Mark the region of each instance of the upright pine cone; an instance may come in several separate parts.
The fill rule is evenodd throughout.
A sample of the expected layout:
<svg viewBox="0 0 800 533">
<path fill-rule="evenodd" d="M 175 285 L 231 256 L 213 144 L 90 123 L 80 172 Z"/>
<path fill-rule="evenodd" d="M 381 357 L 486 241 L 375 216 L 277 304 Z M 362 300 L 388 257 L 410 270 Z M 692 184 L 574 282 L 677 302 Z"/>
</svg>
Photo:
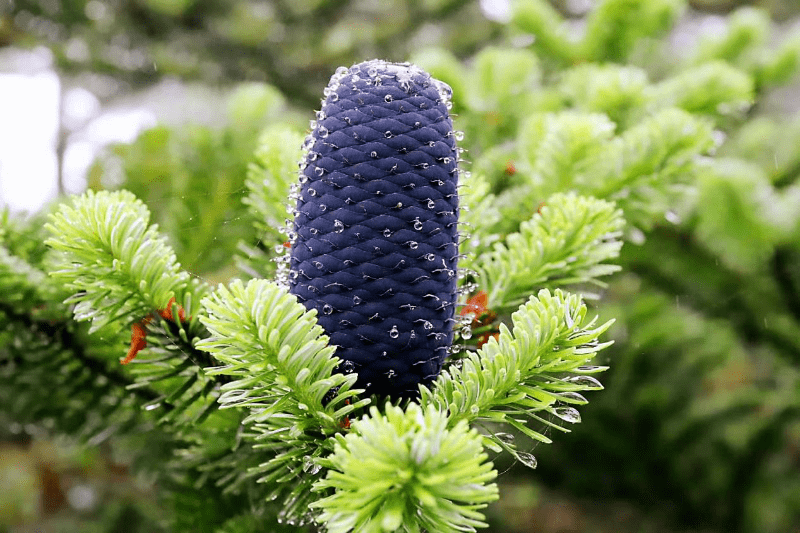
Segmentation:
<svg viewBox="0 0 800 533">
<path fill-rule="evenodd" d="M 457 149 L 449 109 L 450 88 L 414 65 L 372 60 L 348 68 L 339 67 L 325 90 L 323 104 L 305 144 L 307 151 L 301 174 L 290 260 L 289 288 L 307 308 L 318 310 L 318 319 L 344 363 L 342 372 L 358 372 L 358 385 L 371 393 L 401 397 L 415 397 L 418 383 L 429 383 L 436 377 L 452 343 L 457 274 L 458 242 Z"/>
</svg>

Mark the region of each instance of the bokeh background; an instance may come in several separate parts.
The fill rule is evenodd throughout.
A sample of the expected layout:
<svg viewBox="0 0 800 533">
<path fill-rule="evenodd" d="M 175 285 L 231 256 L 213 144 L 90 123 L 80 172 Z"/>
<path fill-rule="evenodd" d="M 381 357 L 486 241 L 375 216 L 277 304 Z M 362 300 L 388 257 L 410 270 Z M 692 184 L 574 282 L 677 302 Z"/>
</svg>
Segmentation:
<svg viewBox="0 0 800 533">
<path fill-rule="evenodd" d="M 611 336 L 617 343 L 602 356 L 612 369 L 601 377 L 607 390 L 591 395 L 576 430 L 534 450 L 540 466 L 534 471 L 500 460 L 502 499 L 487 510 L 493 532 L 799 532 L 800 522 L 800 240 L 771 238 L 771 224 L 763 223 L 766 190 L 791 191 L 800 175 L 800 88 L 796 80 L 764 94 L 755 109 L 717 125 L 729 135 L 720 143 L 720 155 L 747 159 L 746 175 L 765 175 L 763 183 L 733 176 L 730 188 L 709 184 L 690 193 L 725 209 L 673 212 L 645 233 L 631 232 L 620 262 L 623 268 L 596 304 L 601 315 L 618 319 Z M 306 126 L 334 68 L 374 57 L 400 61 L 419 58 L 445 70 L 440 50 L 470 66 L 493 45 L 528 48 L 527 36 L 509 31 L 511 8 L 505 0 L 252 0 L 0 0 L 0 203 L 14 212 L 37 211 L 62 194 L 93 188 L 128 188 L 148 203 L 187 268 L 208 280 L 227 280 L 238 271 L 231 261 L 246 218 L 242 207 L 243 185 L 262 128 L 277 121 Z M 16 421 L 0 407 L 0 532 L 162 532 L 166 513 L 151 477 L 137 469 L 137 439 L 80 443 L 43 424 Z M 671 48 L 645 67 L 654 79 L 676 67 L 682 52 L 727 30 L 729 15 L 748 5 L 763 9 L 770 21 L 764 32 L 768 42 L 782 42 L 800 34 L 800 1 L 693 0 L 663 40 Z M 499 189 L 511 173 L 502 147 L 493 156 L 492 135 L 502 139 L 504 102 L 492 102 L 491 86 L 481 93 L 486 101 L 459 106 L 457 79 L 455 127 L 476 133 L 464 142 Z M 556 0 L 550 4 L 580 34 L 585 14 L 595 7 L 593 0 Z M 469 122 L 477 116 L 491 122 L 490 134 Z"/>
</svg>

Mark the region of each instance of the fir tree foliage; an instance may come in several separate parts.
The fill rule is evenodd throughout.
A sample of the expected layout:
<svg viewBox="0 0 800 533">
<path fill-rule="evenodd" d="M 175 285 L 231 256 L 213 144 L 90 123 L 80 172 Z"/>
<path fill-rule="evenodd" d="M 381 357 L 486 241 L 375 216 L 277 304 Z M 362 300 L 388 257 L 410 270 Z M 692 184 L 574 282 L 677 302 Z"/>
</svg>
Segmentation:
<svg viewBox="0 0 800 533">
<path fill-rule="evenodd" d="M 462 371 L 453 366 L 429 389 L 423 388 L 423 401 L 363 413 L 370 400 L 352 388 L 356 375 L 336 372 L 339 362 L 314 316 L 281 287 L 267 280 L 236 281 L 213 292 L 181 270 L 165 239 L 149 221 L 149 210 L 129 192 L 89 192 L 60 207 L 47 226 L 56 266 L 52 277 L 73 293 L 68 300 L 78 321 L 91 321 L 93 331 L 100 334 L 140 321 L 176 298 L 170 316 L 179 317 L 178 305 L 186 311 L 186 320 L 165 318 L 147 326 L 149 347 L 136 358 L 127 389 L 148 394 L 145 410 L 165 408 L 158 420 L 187 440 L 181 455 L 199 474 L 228 492 L 248 491 L 248 478 L 259 482 L 263 501 L 282 497 L 283 507 L 279 519 L 294 525 L 310 519 L 309 508 L 319 509 L 315 519 L 340 532 L 367 525 L 377 530 L 462 531 L 485 525 L 479 509 L 498 496 L 492 468 L 481 449 L 510 449 L 524 464 L 535 466 L 533 457 L 496 436 L 480 437 L 469 423 L 502 422 L 540 440 L 548 440 L 529 423 L 560 427 L 537 413 L 577 422 L 579 417 L 570 404 L 586 403 L 577 391 L 598 389 L 596 379 L 572 381 L 601 347 L 596 338 L 606 329 L 584 324 L 585 309 L 577 296 L 544 291 L 513 315 L 514 333 L 501 326 L 500 338 L 463 359 Z M 515 309 L 545 279 L 587 283 L 616 270 L 602 263 L 614 257 L 619 249 L 620 213 L 609 203 L 567 195 L 552 197 L 552 204 L 487 259 L 487 274 L 520 264 L 531 241 L 553 233 L 540 260 L 544 273 L 539 281 L 500 289 L 492 302 L 502 314 Z M 279 237 L 269 231 L 285 209 L 285 179 L 296 158 L 285 154 L 285 142 L 294 138 L 293 131 L 276 129 L 266 133 L 252 176 L 269 173 L 268 179 L 249 179 L 249 209 L 268 220 L 256 227 L 275 243 Z M 393 442 L 410 450 L 392 455 L 400 465 L 412 460 L 418 466 L 396 479 L 398 490 L 388 492 L 378 507 L 355 506 L 349 494 L 362 485 L 364 457 L 378 442 Z M 264 257 L 281 257 L 279 252 L 267 247 Z M 244 412 L 243 417 L 224 415 L 231 409 Z M 224 446 L 212 446 L 202 435 L 215 439 Z M 365 494 L 374 494 L 379 485 L 368 485 Z M 350 426 L 350 416 L 363 415 Z M 564 271 L 557 279 L 558 260 Z M 491 397 L 491 383 L 498 397 Z"/>
<path fill-rule="evenodd" d="M 289 491 L 288 506 L 281 512 L 292 521 L 304 515 L 312 497 L 310 486 L 320 475 L 319 459 L 330 453 L 330 437 L 342 430 L 344 419 L 353 411 L 369 403 L 370 399 L 358 399 L 359 390 L 351 388 L 357 376 L 333 373 L 339 363 L 316 321 L 314 312 L 309 312 L 281 287 L 264 280 L 251 280 L 246 286 L 237 280 L 228 288 L 220 286 L 203 304 L 206 315 L 202 320 L 212 335 L 197 345 L 226 365 L 207 370 L 210 375 L 226 375 L 235 378 L 225 385 L 218 401 L 223 408 L 246 407 L 251 413 L 244 419 L 257 442 L 255 449 L 269 451 L 274 457 L 250 471 L 259 481 L 274 488 L 275 497 L 280 491 Z"/>
<path fill-rule="evenodd" d="M 164 308 L 172 298 L 176 297 L 191 315 L 192 311 L 189 275 L 181 270 L 172 251 L 155 226 L 148 227 L 149 211 L 143 203 L 126 190 L 118 193 L 101 192 L 97 193 L 89 192 L 76 199 L 73 206 L 62 205 L 48 227 L 53 236 L 45 243 L 61 253 L 60 262 L 64 267 L 52 274 L 75 294 L 67 303 L 74 303 L 76 320 L 91 320 L 93 332 L 113 323 L 133 322 L 154 310 Z"/>
<path fill-rule="evenodd" d="M 619 239 L 624 222 L 620 211 L 611 203 L 589 197 L 579 197 L 573 194 L 556 194 L 549 198 L 537 213 L 529 220 L 522 223 L 518 232 L 508 235 L 503 243 L 496 243 L 493 250 L 479 257 L 473 266 L 479 274 L 478 278 L 488 289 L 488 307 L 500 313 L 516 310 L 530 294 L 539 288 L 594 283 L 603 286 L 599 278 L 617 271 L 619 267 L 606 263 L 618 256 L 622 243 Z"/>
<path fill-rule="evenodd" d="M 402 532 L 440 531 L 444 533 L 473 530 L 486 525 L 479 510 L 498 497 L 497 486 L 490 482 L 497 476 L 483 449 L 481 436 L 464 421 L 453 423 L 452 415 L 433 406 L 423 407 L 411 402 L 405 411 L 399 407 L 387 403 L 383 414 L 374 406 L 368 415 L 354 422 L 352 432 L 336 440 L 334 453 L 324 462 L 330 471 L 326 478 L 317 484 L 318 489 L 334 488 L 335 493 L 311 505 L 323 509 L 320 519 L 331 533 L 345 533 L 351 531 L 376 532 Z"/>
<path fill-rule="evenodd" d="M 542 289 L 537 296 L 533 296 L 511 316 L 513 330 L 501 324 L 499 337 L 491 339 L 475 353 L 469 355 L 441 374 L 431 389 L 422 388 L 422 403 L 434 405 L 450 413 L 450 425 L 465 420 L 472 422 L 507 425 L 534 440 L 549 443 L 550 439 L 540 432 L 530 426 L 537 424 L 566 431 L 561 422 L 578 423 L 581 415 L 570 405 L 582 405 L 588 402 L 578 391 L 603 389 L 592 375 L 606 368 L 587 364 L 609 343 L 599 343 L 598 338 L 611 326 L 612 320 L 596 327 L 596 319 L 586 320 L 587 308 L 578 295 Z M 535 459 L 527 452 L 517 451 L 511 435 L 488 431 L 486 438 L 498 448 L 510 451 L 523 463 L 535 467 Z"/>
<path fill-rule="evenodd" d="M 61 207 L 48 224 L 50 253 L 45 254 L 40 227 L 0 223 L 0 400 L 14 420 L 33 421 L 96 445 L 112 435 L 147 435 L 146 449 L 174 508 L 176 530 L 258 531 L 277 514 L 268 502 L 280 495 L 281 521 L 298 524 L 312 517 L 331 530 L 463 531 L 483 526 L 482 507 L 497 496 L 492 467 L 482 450 L 507 451 L 530 467 L 535 463 L 521 440 L 544 442 L 582 417 L 591 427 L 573 432 L 541 465 L 555 480 L 577 456 L 586 457 L 584 493 L 593 494 L 611 456 L 613 493 L 650 503 L 654 492 L 688 516 L 701 515 L 722 531 L 788 531 L 798 479 L 790 454 L 797 432 L 798 291 L 797 240 L 800 230 L 796 118 L 754 117 L 765 91 L 793 79 L 800 67 L 800 39 L 769 39 L 773 26 L 762 12 L 746 7 L 727 20 L 727 31 L 704 38 L 696 50 L 664 63 L 661 37 L 684 7 L 682 0 L 608 0 L 595 3 L 581 34 L 545 0 L 516 1 L 507 44 L 487 47 L 466 64 L 442 49 L 422 50 L 412 59 L 454 88 L 453 109 L 474 165 L 462 191 L 471 235 L 460 248 L 472 270 L 460 283 L 488 292 L 488 309 L 499 316 L 462 337 L 443 372 L 416 402 L 392 405 L 357 396 L 313 317 L 278 285 L 262 279 L 219 286 L 214 292 L 181 270 L 165 238 L 150 224 L 148 209 L 130 193 L 88 193 Z M 299 155 L 300 136 L 293 127 L 272 126 L 264 134 L 244 191 L 242 171 L 216 193 L 193 194 L 197 183 L 214 183 L 242 146 L 231 132 L 218 139 L 199 129 L 167 144 L 165 130 L 155 130 L 121 153 L 129 183 L 154 211 L 163 210 L 183 225 L 167 232 L 208 249 L 215 225 L 243 213 L 244 206 L 231 207 L 243 192 L 255 224 L 240 246 L 242 272 L 254 278 L 272 278 L 289 189 Z M 149 344 L 128 367 L 118 367 L 130 326 L 166 307 L 173 296 L 188 318 L 184 321 L 155 318 L 147 326 Z M 599 338 L 608 330 L 615 338 L 614 388 L 585 408 L 582 392 L 601 389 L 592 359 L 609 344 Z M 614 270 L 614 261 L 633 272 L 611 286 L 600 314 L 620 321 L 593 320 L 583 301 Z M 167 202 L 147 179 L 156 173 L 173 176 L 188 201 Z M 642 455 L 617 437 L 622 426 L 651 451 Z M 170 159 L 164 153 L 183 146 L 189 154 Z M 205 209 L 204 232 L 190 231 Z M 619 251 L 623 236 L 636 244 Z M 241 119 L 248 105 L 232 110 Z M 558 289 L 570 284 L 576 295 Z"/>
<path fill-rule="evenodd" d="M 356 376 L 336 372 L 339 362 L 314 316 L 281 287 L 267 280 L 235 281 L 212 292 L 181 270 L 162 235 L 148 223 L 149 211 L 128 192 L 89 192 L 60 207 L 47 226 L 54 267 L 52 277 L 74 294 L 68 299 L 77 321 L 90 321 L 95 334 L 104 335 L 162 309 L 175 296 L 190 317 L 185 320 L 165 319 L 147 327 L 150 347 L 137 356 L 129 377 L 117 377 L 148 400 L 141 405 L 147 410 L 163 408 L 158 420 L 183 436 L 187 443 L 180 455 L 200 476 L 233 493 L 249 490 L 248 478 L 260 482 L 264 501 L 283 496 L 284 507 L 278 519 L 297 524 L 309 519 L 308 510 L 320 490 L 323 498 L 313 505 L 321 511 L 317 519 L 345 532 L 348 524 L 372 523 L 388 532 L 402 525 L 409 530 L 464 530 L 484 524 L 479 509 L 496 497 L 495 473 L 481 451 L 483 439 L 468 424 L 476 420 L 506 422 L 530 435 L 542 436 L 519 418 L 528 412 L 533 422 L 554 425 L 534 412 L 543 409 L 560 417 L 577 419 L 571 407 L 556 407 L 556 401 L 583 403 L 573 392 L 597 388 L 595 380 L 541 386 L 541 391 L 561 391 L 551 396 L 514 389 L 507 377 L 535 375 L 543 352 L 581 353 L 584 364 L 602 345 L 588 348 L 604 328 L 563 338 L 547 329 L 562 318 L 572 326 L 583 323 L 584 308 L 576 296 L 542 293 L 525 308 L 536 318 L 514 315 L 515 333 L 502 328 L 499 345 L 493 341 L 464 361 L 464 368 L 481 368 L 479 381 L 473 373 L 444 373 L 441 382 L 422 392 L 431 400 L 385 408 L 386 416 L 374 410 L 349 428 L 349 420 L 372 401 L 351 388 Z M 425 448 L 425 457 L 413 455 L 421 469 L 384 505 L 370 510 L 355 509 L 348 495 L 353 479 L 360 479 L 364 461 L 345 461 L 341 454 L 360 453 L 374 445 L 371 438 L 409 443 L 410 449 Z M 621 220 L 611 204 L 568 196 L 552 201 L 569 213 L 595 209 L 605 213 L 590 225 L 609 238 Z M 477 396 L 478 415 L 459 419 L 469 406 L 459 400 L 465 393 L 449 391 L 455 377 L 471 396 L 486 383 L 493 383 L 502 402 Z M 33 267 L 22 268 L 22 260 L 4 253 L 2 263 L 15 272 L 15 279 L 32 290 L 45 276 Z M 541 371 L 582 373 L 577 364 L 547 362 Z M 499 441 L 531 467 L 533 458 L 502 441 L 487 436 L 493 449 Z M 597 242 L 579 237 L 573 248 L 586 253 Z M 245 409 L 245 417 L 223 415 L 228 408 Z M 460 484 L 453 486 L 450 470 L 458 464 Z M 602 251 L 595 261 L 606 260 L 615 254 Z M 613 271 L 592 270 L 586 279 Z M 192 304 L 205 294 L 201 308 Z M 177 305 L 172 306 L 172 317 L 179 316 Z M 555 226 L 569 223 L 556 217 Z M 229 445 L 242 437 L 247 443 Z M 251 181 L 255 195 L 260 185 Z M 80 358 L 70 366 L 82 367 Z"/>
<path fill-rule="evenodd" d="M 259 138 L 259 143 L 254 155 L 255 161 L 248 166 L 246 185 L 247 193 L 243 201 L 247 207 L 258 236 L 257 244 L 253 247 L 242 241 L 239 246 L 241 252 L 237 258 L 238 266 L 255 277 L 265 277 L 274 273 L 276 263 L 272 259 L 272 250 L 277 246 L 282 246 L 285 241 L 286 221 L 292 218 L 288 197 L 291 184 L 296 182 L 297 163 L 301 160 L 303 135 L 288 125 L 274 125 L 266 129 Z"/>
</svg>

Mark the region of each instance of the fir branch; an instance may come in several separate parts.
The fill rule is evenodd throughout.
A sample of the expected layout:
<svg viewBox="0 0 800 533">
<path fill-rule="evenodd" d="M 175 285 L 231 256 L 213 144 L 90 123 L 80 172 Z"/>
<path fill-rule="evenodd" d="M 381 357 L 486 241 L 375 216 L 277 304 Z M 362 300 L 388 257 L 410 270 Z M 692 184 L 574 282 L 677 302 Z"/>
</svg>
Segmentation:
<svg viewBox="0 0 800 533">
<path fill-rule="evenodd" d="M 743 7 L 732 14 L 727 21 L 727 27 L 725 31 L 721 32 L 716 31 L 701 39 L 691 59 L 694 64 L 700 64 L 711 61 L 723 61 L 735 65 L 741 62 L 743 56 L 752 55 L 755 49 L 761 46 L 766 42 L 770 29 L 770 19 L 767 12 L 753 7 Z"/>
<path fill-rule="evenodd" d="M 777 50 L 763 50 L 753 70 L 757 92 L 762 92 L 768 88 L 783 85 L 795 78 L 800 71 L 800 36 L 794 35 L 782 43 Z"/>
<path fill-rule="evenodd" d="M 421 403 L 449 411 L 449 428 L 462 421 L 506 424 L 533 439 L 544 442 L 551 442 L 544 434 L 529 427 L 526 419 L 564 431 L 561 422 L 575 423 L 580 421 L 580 414 L 571 406 L 588 403 L 577 391 L 602 389 L 600 383 L 589 374 L 603 371 L 605 367 L 587 366 L 599 351 L 611 344 L 598 342 L 598 337 L 609 328 L 613 320 L 595 327 L 596 318 L 586 321 L 587 308 L 578 296 L 556 291 L 542 290 L 512 314 L 512 330 L 501 324 L 499 337 L 490 339 L 482 348 L 441 373 L 431 389 L 421 387 Z M 492 434 L 486 437 L 498 447 L 508 450 L 524 463 L 533 466 L 533 458 L 518 450 L 501 434 Z M 552 415 L 557 421 L 546 420 L 540 413 Z"/>
<path fill-rule="evenodd" d="M 607 116 L 597 113 L 583 113 L 575 111 L 565 111 L 557 114 L 533 115 L 522 127 L 518 141 L 520 153 L 526 158 L 531 169 L 531 182 L 533 190 L 538 194 L 569 190 L 577 183 L 581 183 L 583 177 L 591 178 L 589 166 L 597 155 L 613 137 L 616 126 Z"/>
<path fill-rule="evenodd" d="M 514 0 L 513 5 L 512 23 L 517 29 L 536 37 L 532 48 L 542 52 L 542 56 L 548 57 L 566 63 L 573 63 L 578 59 L 580 51 L 575 43 L 570 40 L 568 31 L 560 14 L 545 0 Z"/>
<path fill-rule="evenodd" d="M 201 320 L 211 333 L 211 337 L 198 343 L 198 348 L 207 351 L 225 365 L 210 370 L 208 374 L 231 376 L 235 380 L 224 386 L 219 402 L 223 408 L 242 407 L 250 409 L 250 415 L 244 419 L 250 438 L 255 439 L 257 448 L 272 451 L 272 458 L 249 472 L 260 477 L 259 482 L 277 485 L 276 492 L 289 492 L 284 515 L 287 519 L 302 520 L 311 497 L 309 486 L 321 475 L 317 460 L 331 452 L 333 444 L 329 437 L 342 431 L 349 413 L 368 404 L 370 399 L 356 400 L 360 390 L 351 389 L 357 375 L 334 373 L 339 362 L 315 318 L 315 312 L 309 312 L 291 295 L 275 284 L 264 280 L 251 280 L 246 286 L 237 280 L 228 288 L 221 286 L 202 303 L 206 314 Z"/>
<path fill-rule="evenodd" d="M 200 329 L 196 316 L 184 320 L 161 317 L 157 322 L 161 327 L 147 326 L 151 313 L 160 309 L 165 316 L 178 317 L 179 306 L 192 316 L 193 299 L 205 292 L 206 286 L 180 270 L 174 254 L 155 226 L 147 227 L 150 211 L 128 191 L 88 193 L 73 200 L 73 206 L 62 205 L 46 227 L 52 236 L 45 242 L 54 249 L 55 262 L 62 268 L 51 275 L 62 283 L 74 294 L 65 301 L 74 305 L 74 315 L 77 321 L 91 320 L 90 334 L 106 327 L 115 328 L 125 322 L 137 324 L 141 330 L 149 329 L 148 342 L 156 346 L 148 350 L 149 357 L 140 357 L 131 368 L 135 381 L 127 385 L 128 389 L 151 388 L 162 393 L 144 406 L 149 410 L 161 405 L 165 410 L 161 421 L 176 425 L 187 424 L 207 416 L 215 408 L 218 383 L 226 380 L 209 378 L 202 369 L 212 363 L 210 357 L 193 346 Z M 164 309 L 174 296 L 179 300 L 171 309 Z"/>
<path fill-rule="evenodd" d="M 164 308 L 173 296 L 182 303 L 188 315 L 192 315 L 189 275 L 181 270 L 172 251 L 154 225 L 148 228 L 149 212 L 144 204 L 127 191 L 88 193 L 74 199 L 73 206 L 61 205 L 58 213 L 52 215 L 46 229 L 52 234 L 46 243 L 59 253 L 61 269 L 51 274 L 74 294 L 67 302 L 75 304 L 74 314 L 78 321 L 90 320 L 92 324 L 90 331 L 96 331 L 111 323 L 135 322 L 157 309 Z"/>
<path fill-rule="evenodd" d="M 692 68 L 688 68 L 652 87 L 650 98 L 662 108 L 678 107 L 692 113 L 716 116 L 740 116 L 750 108 L 755 96 L 753 78 L 746 73 L 724 62 L 712 61 Z"/>
<path fill-rule="evenodd" d="M 324 463 L 329 469 L 327 477 L 314 485 L 317 490 L 335 489 L 335 493 L 312 504 L 313 508 L 323 509 L 318 519 L 330 533 L 346 533 L 352 531 L 374 533 L 399 531 L 418 533 L 422 531 L 453 533 L 486 526 L 483 515 L 477 511 L 498 498 L 497 486 L 491 482 L 497 475 L 483 450 L 481 436 L 464 421 L 454 423 L 443 412 L 433 408 L 425 409 L 411 402 L 405 410 L 387 403 L 384 415 L 372 406 L 370 414 L 353 423 L 353 432 L 337 439 L 334 453 Z"/>
<path fill-rule="evenodd" d="M 463 181 L 459 192 L 461 208 L 460 225 L 466 230 L 461 230 L 462 234 L 466 233 L 466 237 L 460 244 L 460 252 L 468 257 L 474 257 L 489 249 L 501 237 L 492 230 L 501 221 L 501 213 L 497 206 L 497 197 L 490 192 L 490 185 L 481 174 L 473 174 Z"/>
<path fill-rule="evenodd" d="M 668 108 L 648 117 L 608 143 L 599 152 L 591 167 L 592 181 L 588 184 L 594 195 L 604 198 L 614 195 L 624 195 L 624 191 L 641 184 L 643 180 L 648 179 L 663 185 L 675 183 L 678 177 L 689 174 L 689 167 L 699 155 L 706 153 L 714 147 L 711 122 L 675 108 Z"/>
<path fill-rule="evenodd" d="M 4 304 L 31 309 L 43 302 L 40 292 L 47 279 L 44 273 L 19 257 L 11 254 L 4 246 L 0 246 L 0 293 Z"/>
<path fill-rule="evenodd" d="M 635 119 L 647 102 L 646 90 L 649 85 L 647 75 L 641 68 L 625 65 L 586 63 L 566 71 L 563 75 L 559 88 L 559 94 L 563 95 L 568 105 L 586 112 L 606 114 L 615 124 L 625 127 Z"/>
<path fill-rule="evenodd" d="M 123 373 L 109 367 L 106 362 L 90 355 L 86 350 L 84 341 L 79 339 L 66 321 L 54 321 L 50 319 L 40 320 L 27 313 L 20 313 L 11 306 L 5 303 L 0 303 L 0 313 L 10 322 L 21 328 L 31 331 L 34 335 L 42 339 L 47 339 L 54 353 L 66 352 L 69 358 L 79 361 L 82 366 L 89 369 L 92 375 L 101 377 L 121 390 L 125 389 L 133 384 L 132 380 Z M 159 397 L 159 393 L 145 387 L 140 387 L 132 390 L 131 394 L 144 403 L 148 403 Z M 24 365 L 28 363 L 21 357 L 11 360 L 7 360 L 4 364 Z"/>
<path fill-rule="evenodd" d="M 292 198 L 287 199 L 292 185 L 297 179 L 297 167 L 302 155 L 302 135 L 288 126 L 279 125 L 268 128 L 261 136 L 255 154 L 255 161 L 250 163 L 245 184 L 249 191 L 243 202 L 247 205 L 257 236 L 255 244 L 239 242 L 240 253 L 234 258 L 238 268 L 254 278 L 269 278 L 275 276 L 276 260 L 285 250 L 283 244 L 290 235 L 288 223 L 293 217 L 291 202 Z"/>
<path fill-rule="evenodd" d="M 521 225 L 519 233 L 510 234 L 503 243 L 495 243 L 494 250 L 482 256 L 469 266 L 477 270 L 488 294 L 488 307 L 501 314 L 517 307 L 533 292 L 543 287 L 560 287 L 571 284 L 588 283 L 605 286 L 598 278 L 618 271 L 619 267 L 605 263 L 610 259 L 617 257 L 622 244 L 620 237 L 624 222 L 620 211 L 610 202 L 568 194 L 556 194 L 548 199 L 540 212 Z"/>
<path fill-rule="evenodd" d="M 586 31 L 580 46 L 580 55 L 584 60 L 602 62 L 622 62 L 629 56 L 640 39 L 659 37 L 671 27 L 683 9 L 686 0 L 606 0 L 598 3 L 597 7 L 588 15 Z"/>
<path fill-rule="evenodd" d="M 293 129 L 286 126 L 275 126 L 266 130 L 259 139 L 259 145 L 255 153 L 255 161 L 249 165 L 246 185 L 250 191 L 243 201 L 248 207 L 261 241 L 270 249 L 276 244 L 280 244 L 285 240 L 286 220 L 293 218 L 287 198 L 292 183 L 297 181 L 297 167 L 302 155 L 302 135 Z"/>
</svg>

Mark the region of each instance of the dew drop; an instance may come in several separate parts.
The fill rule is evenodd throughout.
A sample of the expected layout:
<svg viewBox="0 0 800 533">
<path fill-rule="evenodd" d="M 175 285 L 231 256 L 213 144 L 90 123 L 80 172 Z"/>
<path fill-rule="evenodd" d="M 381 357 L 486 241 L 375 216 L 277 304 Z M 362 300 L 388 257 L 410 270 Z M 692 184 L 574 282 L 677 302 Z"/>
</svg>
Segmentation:
<svg viewBox="0 0 800 533">
<path fill-rule="evenodd" d="M 371 157 L 373 158 L 377 158 L 378 156 L 378 155 L 376 151 L 372 151 L 370 154 Z"/>
<path fill-rule="evenodd" d="M 324 212 L 327 208 L 327 205 L 325 204 L 319 204 L 319 209 Z"/>
<path fill-rule="evenodd" d="M 377 74 L 377 68 L 375 67 L 370 67 L 367 72 L 370 77 L 374 78 Z"/>
<path fill-rule="evenodd" d="M 429 199 L 427 203 L 427 207 L 430 209 L 434 209 L 435 208 L 435 204 L 434 200 L 430 199 Z"/>
<path fill-rule="evenodd" d="M 316 111 L 316 117 L 317 121 L 321 121 L 325 119 L 326 117 L 326 115 L 324 111 L 323 110 L 320 110 Z"/>
<path fill-rule="evenodd" d="M 559 397 L 567 402 L 575 403 L 584 404 L 588 403 L 588 401 L 584 396 L 577 392 L 571 391 L 567 392 L 559 393 Z"/>
<path fill-rule="evenodd" d="M 431 322 L 426 320 L 426 321 L 423 322 L 423 327 L 425 330 L 429 330 L 433 329 L 434 326 L 433 325 Z"/>
<path fill-rule="evenodd" d="M 396 374 L 396 372 L 392 369 L 390 369 L 386 374 L 387 378 L 392 379 Z"/>
<path fill-rule="evenodd" d="M 316 196 L 317 192 L 316 191 L 314 188 L 309 188 L 308 190 L 308 194 L 313 197 Z"/>
<path fill-rule="evenodd" d="M 472 336 L 472 331 L 471 327 L 467 326 L 461 329 L 460 332 L 462 339 L 467 340 L 471 338 Z"/>
<path fill-rule="evenodd" d="M 429 253 L 424 256 L 426 260 L 430 261 L 434 261 L 436 258 L 435 254 L 431 253 Z"/>
<path fill-rule="evenodd" d="M 506 444 L 513 446 L 515 443 L 515 436 L 511 434 L 502 432 L 494 433 L 494 435 L 497 439 Z"/>
<path fill-rule="evenodd" d="M 445 102 L 449 101 L 452 97 L 452 88 L 446 83 L 440 80 L 433 80 L 433 84 L 437 90 L 442 101 Z"/>
<path fill-rule="evenodd" d="M 462 131 L 455 131 L 455 137 L 456 141 L 460 142 L 464 140 L 465 136 L 465 133 Z"/>
<path fill-rule="evenodd" d="M 355 365 L 353 361 L 344 361 L 343 366 L 344 373 L 351 373 L 354 371 Z"/>
<path fill-rule="evenodd" d="M 410 249 L 417 249 L 418 247 L 418 243 L 415 241 L 409 241 L 408 245 Z"/>
<path fill-rule="evenodd" d="M 314 170 L 315 174 L 318 176 L 323 176 L 324 172 L 325 172 L 323 168 L 321 167 L 316 167 Z"/>
<path fill-rule="evenodd" d="M 390 229 L 389 230 L 388 228 L 383 231 L 383 236 L 387 238 L 390 237 L 391 237 L 392 233 Z"/>
<path fill-rule="evenodd" d="M 399 331 L 396 325 L 392 325 L 394 326 L 390 329 L 389 334 L 391 338 L 395 339 L 399 337 Z"/>
<path fill-rule="evenodd" d="M 528 467 L 532 469 L 536 468 L 538 463 L 536 458 L 532 454 L 525 452 L 517 452 L 515 455 L 518 460 L 523 464 Z"/>
<path fill-rule="evenodd" d="M 314 130 L 315 129 L 316 129 L 318 124 L 316 120 L 312 119 L 309 123 L 310 129 Z"/>
<path fill-rule="evenodd" d="M 330 315 L 333 311 L 333 307 L 329 304 L 325 304 L 322 309 L 323 314 L 328 315 Z"/>
<path fill-rule="evenodd" d="M 303 471 L 310 474 L 314 475 L 314 474 L 318 473 L 321 468 L 320 465 L 316 464 L 310 456 L 305 456 L 303 460 Z"/>
<path fill-rule="evenodd" d="M 385 102 L 391 102 L 393 101 L 393 97 L 389 94 L 386 94 L 384 98 Z"/>
<path fill-rule="evenodd" d="M 420 218 L 416 218 L 413 226 L 416 231 L 422 230 L 423 226 L 423 223 L 418 219 Z"/>
<path fill-rule="evenodd" d="M 322 138 L 326 138 L 329 134 L 328 129 L 324 126 L 319 126 L 318 132 L 320 137 Z"/>
<path fill-rule="evenodd" d="M 329 96 L 329 98 L 331 102 L 335 102 L 338 101 L 339 95 L 338 97 L 338 93 L 334 92 Z"/>
<path fill-rule="evenodd" d="M 353 304 L 356 305 L 360 304 L 361 303 L 361 299 L 359 296 L 355 295 L 353 297 Z"/>
<path fill-rule="evenodd" d="M 602 384 L 595 378 L 591 376 L 573 376 L 566 379 L 566 381 L 579 386 L 586 390 L 600 390 L 604 388 Z"/>
<path fill-rule="evenodd" d="M 572 423 L 577 423 L 581 422 L 581 417 L 579 412 L 575 408 L 569 407 L 557 407 L 551 411 L 559 418 L 567 422 Z"/>
<path fill-rule="evenodd" d="M 393 133 L 392 132 L 387 130 L 384 134 L 385 138 L 391 138 L 393 137 Z"/>
</svg>

